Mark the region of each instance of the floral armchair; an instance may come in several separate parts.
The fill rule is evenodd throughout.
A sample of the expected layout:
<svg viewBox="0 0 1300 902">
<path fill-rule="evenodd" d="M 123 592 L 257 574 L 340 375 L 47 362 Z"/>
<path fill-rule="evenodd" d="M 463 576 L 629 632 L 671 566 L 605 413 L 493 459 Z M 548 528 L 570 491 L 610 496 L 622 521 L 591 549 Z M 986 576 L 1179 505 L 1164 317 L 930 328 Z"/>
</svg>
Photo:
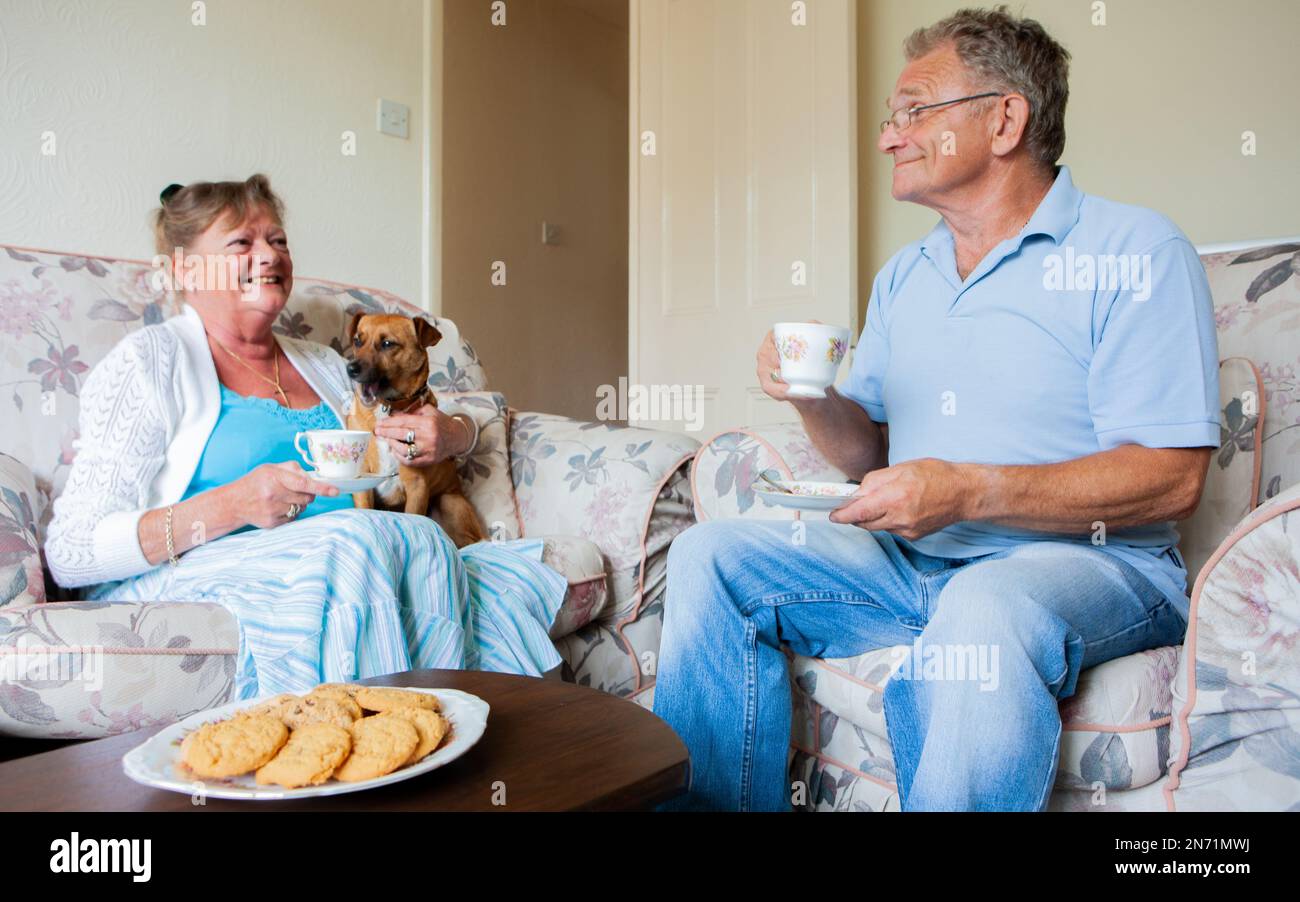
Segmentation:
<svg viewBox="0 0 1300 902">
<path fill-rule="evenodd" d="M 1063 728 L 1056 788 L 1048 807 L 1059 810 L 1289 809 L 1300 804 L 1300 383 L 1300 240 L 1201 251 L 1214 297 L 1221 363 L 1221 441 L 1200 506 L 1193 518 L 1178 525 L 1192 585 L 1189 630 L 1183 646 L 1157 649 L 1104 663 L 1082 674 L 1075 695 L 1061 704 Z M 886 649 L 843 660 L 819 660 L 791 654 L 794 707 L 790 780 L 806 788 L 803 807 L 809 810 L 896 810 L 898 797 L 883 708 L 883 690 L 906 649 Z M 845 477 L 819 456 L 797 423 L 727 430 L 702 446 L 692 468 L 692 495 L 698 520 L 737 517 L 792 519 L 791 510 L 763 506 L 750 487 L 760 471 L 781 479 L 841 480 Z"/>
<path fill-rule="evenodd" d="M 185 603 L 87 603 L 55 586 L 41 563 L 43 534 L 75 453 L 79 389 L 93 365 L 127 333 L 175 314 L 171 300 L 153 286 L 148 263 L 0 246 L 0 404 L 9 428 L 0 431 L 0 737 L 91 738 L 166 723 L 230 699 L 239 633 L 234 619 L 221 606 Z M 550 634 L 564 660 L 563 678 L 641 701 L 653 685 L 669 542 L 693 522 L 687 468 L 699 444 L 681 435 L 512 410 L 503 396 L 488 390 L 484 366 L 451 320 L 432 318 L 444 339 L 431 351 L 431 385 L 441 397 L 454 397 L 480 424 L 480 441 L 461 473 L 466 489 L 494 538 L 545 537 L 544 560 L 567 577 L 571 587 Z M 354 310 L 424 315 L 416 308 L 386 292 L 323 280 L 297 278 L 293 297 L 274 328 L 282 334 L 340 346 L 345 322 Z"/>
</svg>

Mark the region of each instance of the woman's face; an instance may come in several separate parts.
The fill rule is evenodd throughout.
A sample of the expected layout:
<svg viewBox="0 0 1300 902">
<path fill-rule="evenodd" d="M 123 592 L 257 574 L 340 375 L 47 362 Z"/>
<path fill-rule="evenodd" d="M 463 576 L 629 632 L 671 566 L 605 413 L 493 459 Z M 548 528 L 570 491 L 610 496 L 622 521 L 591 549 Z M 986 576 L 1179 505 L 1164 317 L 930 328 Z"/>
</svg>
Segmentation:
<svg viewBox="0 0 1300 902">
<path fill-rule="evenodd" d="M 187 258 L 203 258 L 204 278 L 186 287 L 187 299 L 209 312 L 235 317 L 256 312 L 273 322 L 287 302 L 292 289 L 293 265 L 286 234 L 281 224 L 268 211 L 258 210 L 242 223 L 234 223 L 227 217 L 218 218 L 186 251 Z"/>
</svg>

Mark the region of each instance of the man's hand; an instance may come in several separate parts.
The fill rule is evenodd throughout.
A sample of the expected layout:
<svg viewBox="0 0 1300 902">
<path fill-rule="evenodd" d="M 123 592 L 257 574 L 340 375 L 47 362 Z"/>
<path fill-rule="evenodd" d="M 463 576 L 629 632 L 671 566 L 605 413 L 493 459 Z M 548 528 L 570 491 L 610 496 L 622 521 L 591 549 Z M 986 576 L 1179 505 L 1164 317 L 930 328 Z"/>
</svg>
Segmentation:
<svg viewBox="0 0 1300 902">
<path fill-rule="evenodd" d="M 786 383 L 775 378 L 780 373 L 780 359 L 775 345 L 774 332 L 770 329 L 763 340 L 757 353 L 757 374 L 761 388 L 768 396 L 777 401 L 784 401 L 788 400 L 789 387 Z"/>
<path fill-rule="evenodd" d="M 865 475 L 858 491 L 850 502 L 829 515 L 832 522 L 856 525 L 868 530 L 889 532 L 908 540 L 914 540 L 938 531 L 954 523 L 969 519 L 968 500 L 980 490 L 963 465 L 935 459 L 919 459 L 872 471 Z"/>
</svg>

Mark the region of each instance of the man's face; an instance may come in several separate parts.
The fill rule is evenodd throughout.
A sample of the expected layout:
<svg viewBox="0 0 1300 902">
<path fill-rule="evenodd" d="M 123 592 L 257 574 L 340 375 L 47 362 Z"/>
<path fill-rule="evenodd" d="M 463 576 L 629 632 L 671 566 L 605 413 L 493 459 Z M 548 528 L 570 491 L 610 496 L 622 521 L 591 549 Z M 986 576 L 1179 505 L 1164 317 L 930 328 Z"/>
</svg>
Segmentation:
<svg viewBox="0 0 1300 902">
<path fill-rule="evenodd" d="M 878 140 L 878 149 L 894 158 L 892 196 L 898 201 L 908 201 L 932 207 L 942 207 L 945 196 L 973 180 L 984 171 L 992 157 L 987 114 L 972 116 L 970 102 L 921 112 L 914 115 L 910 126 L 901 132 L 890 124 Z M 889 113 L 902 109 L 947 101 L 987 91 L 989 86 L 972 84 L 970 75 L 951 45 L 945 45 L 910 62 L 901 72 L 892 96 L 888 99 Z"/>
</svg>

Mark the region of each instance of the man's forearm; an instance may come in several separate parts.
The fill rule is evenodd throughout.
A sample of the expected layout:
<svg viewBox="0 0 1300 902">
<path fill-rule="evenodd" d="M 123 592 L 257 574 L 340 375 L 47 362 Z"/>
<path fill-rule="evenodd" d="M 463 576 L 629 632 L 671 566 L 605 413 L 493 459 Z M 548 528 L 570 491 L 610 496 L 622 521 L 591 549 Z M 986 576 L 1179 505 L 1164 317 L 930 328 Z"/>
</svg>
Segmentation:
<svg viewBox="0 0 1300 902">
<path fill-rule="evenodd" d="M 1212 449 L 1156 449 L 1127 445 L 1087 457 L 1054 464 L 1019 466 L 960 464 L 971 485 L 965 519 L 1036 530 L 1071 533 L 1090 533 L 1097 522 L 1105 523 L 1107 530 L 1184 519 L 1196 509 Z"/>
<path fill-rule="evenodd" d="M 827 460 L 853 480 L 860 480 L 866 473 L 888 466 L 888 445 L 881 425 L 871 420 L 866 411 L 859 405 L 830 388 L 824 400 L 801 400 L 792 402 L 800 416 L 805 430 L 813 444 Z"/>
</svg>

